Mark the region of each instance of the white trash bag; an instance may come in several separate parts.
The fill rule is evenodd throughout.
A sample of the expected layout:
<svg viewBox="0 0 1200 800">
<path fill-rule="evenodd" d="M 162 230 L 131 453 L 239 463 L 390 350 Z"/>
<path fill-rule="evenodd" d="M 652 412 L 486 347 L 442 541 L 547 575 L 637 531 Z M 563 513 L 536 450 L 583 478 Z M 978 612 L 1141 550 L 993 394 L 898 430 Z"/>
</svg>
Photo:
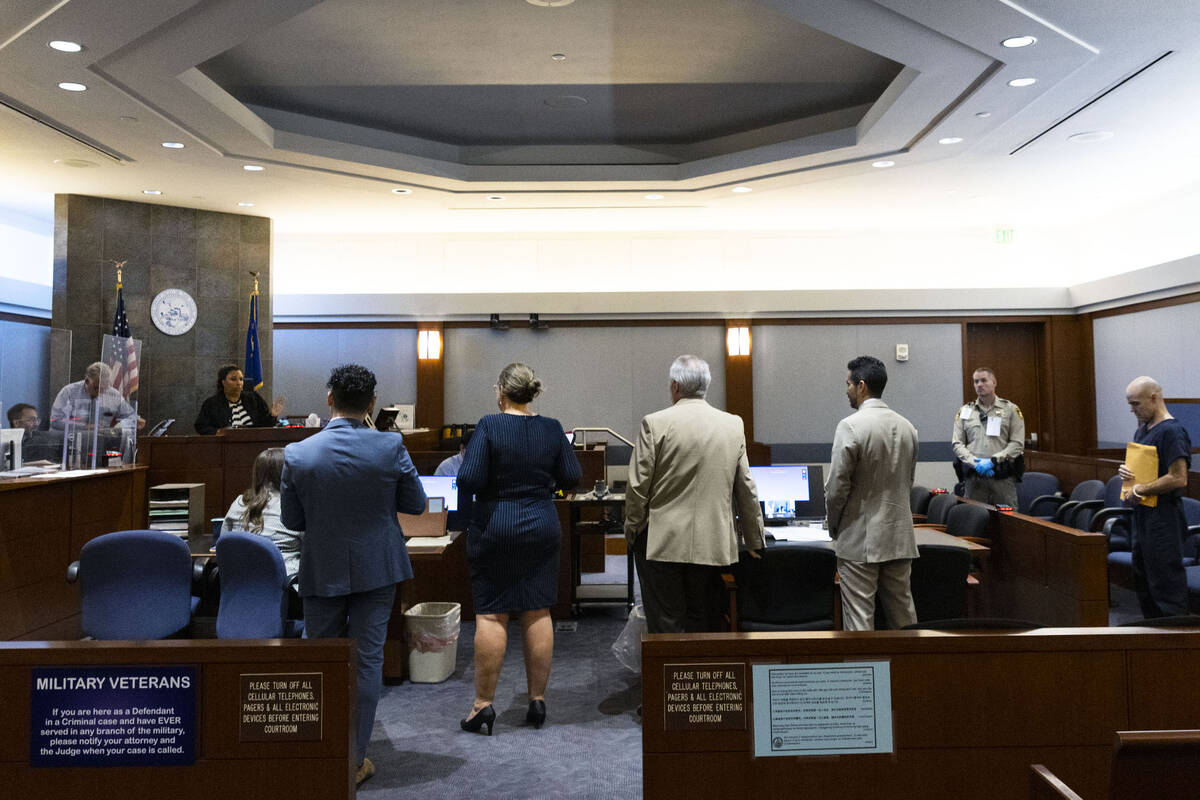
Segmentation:
<svg viewBox="0 0 1200 800">
<path fill-rule="evenodd" d="M 641 635 L 647 631 L 647 624 L 644 609 L 641 604 L 636 604 L 630 612 L 627 623 L 613 644 L 612 649 L 616 658 L 624 667 L 633 672 L 640 673 L 641 669 Z"/>
</svg>

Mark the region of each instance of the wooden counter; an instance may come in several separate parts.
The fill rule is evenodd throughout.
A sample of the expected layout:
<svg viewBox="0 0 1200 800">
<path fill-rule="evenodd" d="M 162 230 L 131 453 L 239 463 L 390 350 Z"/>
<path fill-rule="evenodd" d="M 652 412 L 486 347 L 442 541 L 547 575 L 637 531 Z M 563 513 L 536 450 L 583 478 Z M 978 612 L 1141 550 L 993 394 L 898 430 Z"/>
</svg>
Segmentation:
<svg viewBox="0 0 1200 800">
<path fill-rule="evenodd" d="M 349 800 L 353 797 L 352 719 L 355 702 L 354 650 L 349 639 L 297 640 L 182 640 L 141 642 L 0 643 L 0 697 L 4 697 L 5 713 L 0 715 L 0 778 L 6 798 L 121 798 L 125 800 L 168 798 L 313 798 Z M 32 669 L 42 667 L 112 667 L 190 665 L 197 669 L 195 747 L 195 762 L 187 766 L 119 766 L 52 768 L 30 766 Z M 322 676 L 320 739 L 300 741 L 240 741 L 241 675 L 315 673 Z"/>
<path fill-rule="evenodd" d="M 166 483 L 205 483 L 205 519 L 223 517 L 235 498 L 248 487 L 252 465 L 259 452 L 272 447 L 284 447 L 290 443 L 302 440 L 318 432 L 318 428 L 249 428 L 245 429 L 226 429 L 214 436 L 173 436 L 140 438 L 138 444 L 138 463 L 148 467 L 148 486 Z"/>
<path fill-rule="evenodd" d="M 82 476 L 8 479 L 0 480 L 0 639 L 79 639 L 79 587 L 66 581 L 66 567 L 78 558 L 83 544 L 100 535 L 119 530 L 145 528 L 147 523 L 146 502 L 147 469 L 141 466 L 124 466 Z"/>
<path fill-rule="evenodd" d="M 1021 632 L 917 632 L 655 635 L 643 636 L 643 795 L 648 798 L 816 797 L 933 800 L 978 796 L 1000 800 L 1026 800 L 1031 763 L 1043 763 L 1085 798 L 1107 797 L 1113 737 L 1116 730 L 1161 730 L 1193 728 L 1200 717 L 1200 693 L 1191 690 L 1200 653 L 1200 629 L 1057 629 Z M 755 757 L 752 664 L 833 663 L 864 660 L 890 662 L 893 750 L 892 754 Z M 745 729 L 668 729 L 665 711 L 664 674 L 667 664 L 745 665 Z"/>
</svg>

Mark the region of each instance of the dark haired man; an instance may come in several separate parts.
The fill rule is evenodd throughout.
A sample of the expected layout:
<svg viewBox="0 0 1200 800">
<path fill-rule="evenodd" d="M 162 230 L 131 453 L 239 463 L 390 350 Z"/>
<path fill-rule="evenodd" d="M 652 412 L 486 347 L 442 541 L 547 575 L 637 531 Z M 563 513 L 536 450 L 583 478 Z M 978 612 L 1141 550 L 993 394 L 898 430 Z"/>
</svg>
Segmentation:
<svg viewBox="0 0 1200 800">
<path fill-rule="evenodd" d="M 17 403 L 6 410 L 9 427 L 14 429 L 19 428 L 26 430 L 27 434 L 39 428 L 40 421 L 37 409 L 32 405 L 25 403 Z"/>
<path fill-rule="evenodd" d="M 349 637 L 355 640 L 357 655 L 356 783 L 361 783 L 375 773 L 373 764 L 365 756 L 382 686 L 383 651 L 397 583 L 413 576 L 397 513 L 418 514 L 425 510 L 426 496 L 400 436 L 374 431 L 363 423 L 375 405 L 375 375 L 362 366 L 350 364 L 334 368 L 327 384 L 331 419 L 323 431 L 305 440 L 287 446 L 281 484 L 281 519 L 288 528 L 305 531 L 300 561 L 299 590 L 304 602 L 305 631 L 309 638 Z"/>
<path fill-rule="evenodd" d="M 825 487 L 828 524 L 837 557 L 845 630 L 873 630 L 877 594 L 892 626 L 898 628 L 917 622 L 910 586 L 911 560 L 918 555 L 909 502 L 919 444 L 916 430 L 909 421 L 888 407 L 880 398 L 888 380 L 885 365 L 875 357 L 859 356 L 847 363 L 846 394 L 851 407 L 858 411 L 838 423 L 834 439 L 830 471 Z"/>
</svg>

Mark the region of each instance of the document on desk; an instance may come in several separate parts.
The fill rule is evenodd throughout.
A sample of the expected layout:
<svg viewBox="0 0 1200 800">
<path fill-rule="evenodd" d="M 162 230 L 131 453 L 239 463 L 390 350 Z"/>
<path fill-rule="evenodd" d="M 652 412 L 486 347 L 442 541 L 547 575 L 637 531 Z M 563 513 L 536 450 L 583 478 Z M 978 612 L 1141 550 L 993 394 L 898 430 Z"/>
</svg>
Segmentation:
<svg viewBox="0 0 1200 800">
<path fill-rule="evenodd" d="M 1133 485 L 1148 483 L 1158 479 L 1158 455 L 1156 446 L 1128 442 L 1126 451 L 1125 464 L 1134 474 L 1134 479 L 1122 482 L 1121 496 L 1123 500 L 1129 497 Z M 1157 507 L 1157 495 L 1147 495 L 1140 500 L 1140 504 L 1149 507 Z"/>
<path fill-rule="evenodd" d="M 814 664 L 753 664 L 754 757 L 893 753 L 889 661 Z"/>
<path fill-rule="evenodd" d="M 831 541 L 830 533 L 819 524 L 813 525 L 792 525 L 767 528 L 765 532 L 770 535 L 778 542 L 782 541 L 795 542 L 826 542 Z"/>
</svg>

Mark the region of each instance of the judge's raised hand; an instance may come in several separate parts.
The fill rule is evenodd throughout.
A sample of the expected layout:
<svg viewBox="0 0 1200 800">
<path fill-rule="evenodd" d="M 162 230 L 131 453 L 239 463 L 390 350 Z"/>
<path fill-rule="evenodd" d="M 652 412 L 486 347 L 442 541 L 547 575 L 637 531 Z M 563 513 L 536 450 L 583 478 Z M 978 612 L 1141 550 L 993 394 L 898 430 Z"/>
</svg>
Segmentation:
<svg viewBox="0 0 1200 800">
<path fill-rule="evenodd" d="M 270 408 L 271 415 L 277 417 L 281 415 L 284 410 L 286 403 L 286 397 L 283 395 L 277 395 L 274 400 Z"/>
</svg>

